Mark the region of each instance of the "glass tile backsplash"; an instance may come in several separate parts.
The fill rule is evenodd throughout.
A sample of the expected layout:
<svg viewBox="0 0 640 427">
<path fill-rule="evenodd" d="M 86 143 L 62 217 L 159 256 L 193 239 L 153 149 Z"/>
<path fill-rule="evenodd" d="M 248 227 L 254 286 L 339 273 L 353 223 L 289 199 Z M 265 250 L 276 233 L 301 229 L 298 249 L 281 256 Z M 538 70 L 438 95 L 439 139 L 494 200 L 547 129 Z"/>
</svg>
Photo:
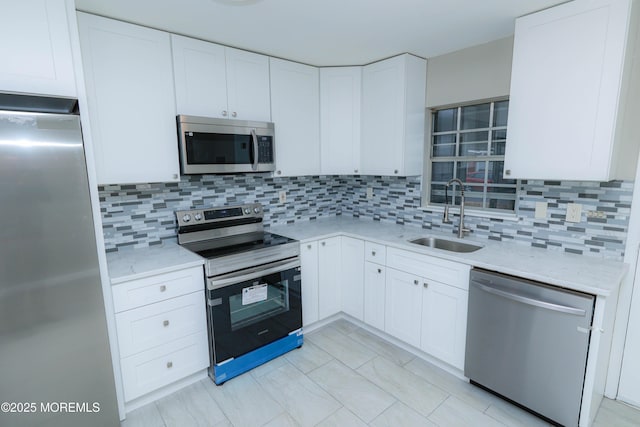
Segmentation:
<svg viewBox="0 0 640 427">
<path fill-rule="evenodd" d="M 453 224 L 442 224 L 440 212 L 433 212 L 421 207 L 420 177 L 342 176 L 314 176 L 275 178 L 268 174 L 239 174 L 235 175 L 197 175 L 183 176 L 180 182 L 128 185 L 99 186 L 100 200 L 106 249 L 111 252 L 126 247 L 140 247 L 159 244 L 165 240 L 176 241 L 175 210 L 256 202 L 264 204 L 265 226 L 277 225 L 341 215 L 401 224 L 452 233 L 457 222 L 457 215 Z M 633 186 L 629 181 L 596 182 L 530 181 L 519 182 L 516 212 L 517 220 L 490 219 L 481 217 L 466 216 L 465 223 L 475 236 L 500 241 L 506 240 L 532 246 L 586 255 L 622 260 L 628 226 Z M 566 203 L 582 203 L 582 221 L 578 223 L 565 222 Z M 540 201 L 548 203 L 547 218 L 535 219 L 535 204 Z M 286 204 L 279 203 L 279 191 L 286 191 Z M 370 187 L 373 191 L 373 197 L 367 200 L 366 190 Z"/>
</svg>

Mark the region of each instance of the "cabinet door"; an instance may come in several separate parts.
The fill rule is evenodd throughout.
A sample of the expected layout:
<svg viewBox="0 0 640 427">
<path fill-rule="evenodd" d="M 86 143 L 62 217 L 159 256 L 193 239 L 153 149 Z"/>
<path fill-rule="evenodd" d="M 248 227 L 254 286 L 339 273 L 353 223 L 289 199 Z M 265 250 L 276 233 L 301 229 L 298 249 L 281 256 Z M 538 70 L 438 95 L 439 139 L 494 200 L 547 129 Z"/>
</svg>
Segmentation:
<svg viewBox="0 0 640 427">
<path fill-rule="evenodd" d="M 385 324 L 385 273 L 386 267 L 372 262 L 365 262 L 364 283 L 364 322 L 380 330 L 384 330 Z"/>
<path fill-rule="evenodd" d="M 225 49 L 226 65 L 228 110 L 229 118 L 242 120 L 271 121 L 270 94 L 269 67 L 269 58 L 266 56 L 227 47 Z"/>
<path fill-rule="evenodd" d="M 286 176 L 315 175 L 320 173 L 319 85 L 319 73 L 317 68 L 287 61 L 271 58 L 271 92 L 272 114 L 276 135 L 275 145 L 276 149 L 276 176 Z"/>
<path fill-rule="evenodd" d="M 362 321 L 364 317 L 364 241 L 357 239 L 346 237 L 341 237 L 342 263 L 342 273 L 340 279 L 342 283 L 341 289 L 342 295 L 342 311 L 355 318 Z"/>
<path fill-rule="evenodd" d="M 596 1 L 569 2 L 516 20 L 511 82 L 507 140 L 505 156 L 505 177 L 526 179 L 609 180 L 609 169 L 623 63 L 629 1 Z"/>
<path fill-rule="evenodd" d="M 174 94 L 170 38 L 168 33 L 83 13 L 78 13 L 81 46 L 87 92 L 89 116 L 96 160 L 97 179 L 99 184 L 141 183 L 179 181 L 175 99 Z"/>
<path fill-rule="evenodd" d="M 332 237 L 334 238 L 323 239 L 319 241 L 318 251 L 319 269 L 319 319 L 321 320 L 335 314 L 339 313 L 342 309 L 341 304 L 341 250 L 340 237 Z"/>
<path fill-rule="evenodd" d="M 321 173 L 328 175 L 359 174 L 360 165 L 360 119 L 362 67 L 338 67 L 334 68 L 320 68 L 320 75 L 321 159 Z"/>
<path fill-rule="evenodd" d="M 300 258 L 301 262 L 302 302 L 303 326 L 307 326 L 319 320 L 318 308 L 319 300 L 319 269 L 318 246 L 318 242 L 301 243 Z"/>
<path fill-rule="evenodd" d="M 0 15 L 0 59 L 0 91 L 53 95 L 73 97 L 77 96 L 69 30 L 69 20 L 67 3 L 63 0 L 4 1 Z M 70 5 L 69 10 L 74 11 Z"/>
<path fill-rule="evenodd" d="M 402 163 L 404 132 L 404 98 L 405 64 L 402 55 L 387 60 L 368 65 L 363 68 L 362 81 L 362 127 L 361 166 L 363 174 L 396 175 L 402 174 Z"/>
<path fill-rule="evenodd" d="M 421 331 L 422 289 L 424 280 L 417 276 L 407 273 L 389 268 L 387 268 L 386 277 L 385 322 L 385 332 L 416 347 L 420 347 Z"/>
<path fill-rule="evenodd" d="M 426 281 L 422 284 L 423 288 L 422 301 L 421 349 L 435 357 L 460 369 L 464 369 L 468 292 L 455 287 L 432 281 Z"/>
<path fill-rule="evenodd" d="M 224 118 L 228 116 L 227 101 L 225 47 L 215 44 L 171 34 L 177 114 Z"/>
</svg>

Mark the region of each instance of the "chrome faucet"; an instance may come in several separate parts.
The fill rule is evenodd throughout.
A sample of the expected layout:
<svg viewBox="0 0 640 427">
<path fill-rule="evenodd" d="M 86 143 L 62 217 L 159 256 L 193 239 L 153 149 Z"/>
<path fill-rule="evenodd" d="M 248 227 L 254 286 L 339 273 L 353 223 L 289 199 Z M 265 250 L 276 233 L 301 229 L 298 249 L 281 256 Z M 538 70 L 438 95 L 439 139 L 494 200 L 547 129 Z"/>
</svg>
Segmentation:
<svg viewBox="0 0 640 427">
<path fill-rule="evenodd" d="M 460 217 L 458 231 L 458 238 L 463 238 L 465 232 L 470 232 L 470 230 L 464 227 L 464 208 L 465 204 L 464 193 L 464 183 L 459 179 L 455 178 L 448 181 L 445 188 L 445 206 L 443 216 L 443 223 L 453 223 L 449 218 L 449 209 L 448 198 L 446 194 L 446 191 L 452 183 L 457 183 L 460 187 L 461 196 L 460 209 Z M 452 196 L 452 200 L 454 200 L 454 196 Z"/>
</svg>

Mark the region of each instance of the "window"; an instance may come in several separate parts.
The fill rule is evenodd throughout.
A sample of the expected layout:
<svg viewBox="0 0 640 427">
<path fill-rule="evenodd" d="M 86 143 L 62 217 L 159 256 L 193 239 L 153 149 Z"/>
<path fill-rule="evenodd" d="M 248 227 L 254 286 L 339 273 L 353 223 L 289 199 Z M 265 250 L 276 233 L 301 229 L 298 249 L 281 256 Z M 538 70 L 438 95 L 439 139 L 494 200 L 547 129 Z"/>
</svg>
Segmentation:
<svg viewBox="0 0 640 427">
<path fill-rule="evenodd" d="M 430 160 L 430 172 L 425 176 L 430 177 L 426 192 L 429 205 L 445 205 L 445 186 L 450 179 L 457 178 L 466 183 L 465 188 L 465 205 L 473 209 L 494 210 L 513 212 L 515 209 L 517 181 L 503 178 L 504 158 L 507 128 L 508 100 L 496 101 L 434 110 L 432 115 L 431 140 L 429 146 Z M 448 188 L 449 203 L 459 204 L 459 190 L 455 184 Z M 455 193 L 455 201 L 450 197 Z"/>
</svg>

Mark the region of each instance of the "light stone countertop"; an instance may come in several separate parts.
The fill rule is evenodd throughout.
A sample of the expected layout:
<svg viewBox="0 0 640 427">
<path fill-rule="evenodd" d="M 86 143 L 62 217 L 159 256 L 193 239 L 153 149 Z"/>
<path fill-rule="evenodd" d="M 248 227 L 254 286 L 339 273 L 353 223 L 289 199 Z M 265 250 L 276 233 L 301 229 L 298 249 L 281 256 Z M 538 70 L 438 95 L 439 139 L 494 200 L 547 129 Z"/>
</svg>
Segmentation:
<svg viewBox="0 0 640 427">
<path fill-rule="evenodd" d="M 440 237 L 456 240 L 455 236 L 411 226 L 399 225 L 348 217 L 333 217 L 286 225 L 270 227 L 268 231 L 306 242 L 341 235 L 357 238 L 393 247 L 462 263 L 477 267 L 601 296 L 608 296 L 618 288 L 628 269 L 628 265 L 621 262 L 545 249 L 537 248 L 510 242 L 499 242 L 467 236 L 462 241 L 482 245 L 483 249 L 470 253 L 458 253 L 425 247 L 407 242 L 413 239 L 426 236 Z"/>
<path fill-rule="evenodd" d="M 122 249 L 117 252 L 107 254 L 107 260 L 109 276 L 112 285 L 114 285 L 128 281 L 165 273 L 191 267 L 204 265 L 205 260 L 198 255 L 172 242 L 166 242 L 161 245 L 150 246 L 152 247 Z"/>
</svg>

